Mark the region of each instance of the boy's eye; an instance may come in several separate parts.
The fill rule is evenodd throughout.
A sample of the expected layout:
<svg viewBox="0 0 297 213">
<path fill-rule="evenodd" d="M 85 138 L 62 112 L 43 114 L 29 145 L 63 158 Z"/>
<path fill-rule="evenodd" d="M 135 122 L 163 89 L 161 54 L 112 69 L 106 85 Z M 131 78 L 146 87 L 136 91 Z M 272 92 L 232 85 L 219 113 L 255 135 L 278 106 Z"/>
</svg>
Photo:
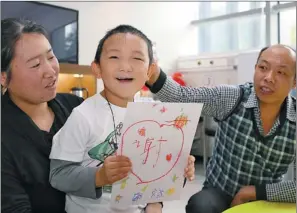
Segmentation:
<svg viewBox="0 0 297 213">
<path fill-rule="evenodd" d="M 39 67 L 40 63 L 39 63 L 35 65 L 30 68 L 35 68 Z"/>
<path fill-rule="evenodd" d="M 262 70 L 266 70 L 266 67 L 261 65 L 257 66 Z"/>
<path fill-rule="evenodd" d="M 52 56 L 47 59 L 50 60 L 54 59 L 54 56 Z"/>
<path fill-rule="evenodd" d="M 137 58 L 137 57 L 133 59 L 143 61 L 143 59 L 141 58 Z"/>
<path fill-rule="evenodd" d="M 118 59 L 118 57 L 116 56 L 111 56 L 108 58 L 113 59 Z"/>
</svg>

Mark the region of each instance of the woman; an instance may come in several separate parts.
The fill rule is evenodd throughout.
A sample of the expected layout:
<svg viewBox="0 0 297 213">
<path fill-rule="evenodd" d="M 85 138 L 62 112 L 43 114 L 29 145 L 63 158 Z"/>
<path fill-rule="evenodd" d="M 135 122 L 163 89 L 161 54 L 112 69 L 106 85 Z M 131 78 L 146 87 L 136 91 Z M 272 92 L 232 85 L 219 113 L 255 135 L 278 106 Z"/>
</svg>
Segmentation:
<svg viewBox="0 0 297 213">
<path fill-rule="evenodd" d="M 1 21 L 1 82 L 3 97 L 2 95 L 1 140 L 1 174 L 2 178 L 1 183 L 1 204 L 2 213 L 29 213 L 33 212 L 40 213 L 64 213 L 65 203 L 65 194 L 51 187 L 49 183 L 49 154 L 51 149 L 52 137 L 63 125 L 74 107 L 78 106 L 83 101 L 81 98 L 68 94 L 60 94 L 56 95 L 56 89 L 59 71 L 59 65 L 57 59 L 54 54 L 43 27 L 32 22 L 15 19 L 6 19 Z"/>
</svg>

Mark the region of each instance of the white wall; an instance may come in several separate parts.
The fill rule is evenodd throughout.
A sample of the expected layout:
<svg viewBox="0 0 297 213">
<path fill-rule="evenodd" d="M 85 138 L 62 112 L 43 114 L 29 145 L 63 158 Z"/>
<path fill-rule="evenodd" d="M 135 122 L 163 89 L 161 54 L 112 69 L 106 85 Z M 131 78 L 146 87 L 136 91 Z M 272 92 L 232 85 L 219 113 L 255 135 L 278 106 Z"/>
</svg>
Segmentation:
<svg viewBox="0 0 297 213">
<path fill-rule="evenodd" d="M 47 3 L 79 10 L 79 63 L 83 65 L 90 65 L 94 57 L 97 45 L 99 41 L 104 35 L 106 31 L 120 24 L 129 24 L 143 31 L 152 41 L 156 43 L 158 57 L 160 58 L 160 66 L 166 71 L 174 71 L 175 66 L 175 62 L 178 56 L 185 55 L 192 55 L 197 54 L 198 46 L 197 31 L 197 27 L 189 25 L 191 21 L 198 18 L 198 2 L 47 2 Z M 102 87 L 101 81 L 98 81 L 98 90 Z"/>
</svg>

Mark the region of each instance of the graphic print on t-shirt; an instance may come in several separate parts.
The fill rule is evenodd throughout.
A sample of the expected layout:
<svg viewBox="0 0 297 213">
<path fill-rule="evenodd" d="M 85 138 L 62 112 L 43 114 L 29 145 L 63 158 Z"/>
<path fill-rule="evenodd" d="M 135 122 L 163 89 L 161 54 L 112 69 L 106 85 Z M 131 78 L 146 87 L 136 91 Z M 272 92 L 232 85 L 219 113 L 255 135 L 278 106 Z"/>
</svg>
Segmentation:
<svg viewBox="0 0 297 213">
<path fill-rule="evenodd" d="M 97 145 L 90 150 L 89 150 L 88 154 L 92 159 L 102 161 L 100 162 L 104 162 L 105 158 L 115 153 L 117 149 L 118 145 L 117 143 L 120 138 L 121 134 L 121 130 L 123 126 L 123 124 L 121 121 L 117 126 L 114 131 L 111 132 L 103 142 Z"/>
</svg>

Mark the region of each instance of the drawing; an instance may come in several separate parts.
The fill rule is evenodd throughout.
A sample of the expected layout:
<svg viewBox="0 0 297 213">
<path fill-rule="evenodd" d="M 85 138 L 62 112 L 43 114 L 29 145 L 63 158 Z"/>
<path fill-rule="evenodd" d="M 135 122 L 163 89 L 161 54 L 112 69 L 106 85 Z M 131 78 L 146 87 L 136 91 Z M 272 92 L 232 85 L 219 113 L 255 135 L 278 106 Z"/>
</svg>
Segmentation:
<svg viewBox="0 0 297 213">
<path fill-rule="evenodd" d="M 114 183 L 112 193 L 113 198 L 111 204 L 118 207 L 142 203 L 161 202 L 180 198 L 183 182 L 184 168 L 187 162 L 203 105 L 204 104 L 180 103 L 163 103 L 156 107 L 156 103 L 148 102 L 144 103 L 129 103 L 127 109 L 117 151 L 117 155 L 124 155 L 130 158 L 133 166 L 131 171 L 128 176 L 128 180 L 122 180 Z M 115 197 L 120 194 L 123 197 L 119 203 L 115 202 Z"/>
<path fill-rule="evenodd" d="M 145 192 L 147 190 L 148 186 L 149 185 L 147 185 L 140 190 L 143 192 Z"/>
<path fill-rule="evenodd" d="M 151 146 L 153 142 L 151 141 L 155 139 L 151 138 L 148 138 L 145 143 L 144 152 L 140 155 L 146 154 L 145 157 L 144 161 L 143 159 L 143 164 L 146 164 L 147 161 L 149 156 L 150 150 L 156 146 L 151 147 Z"/>
<path fill-rule="evenodd" d="M 124 189 L 127 185 L 127 181 L 129 178 L 130 177 L 126 178 L 125 179 L 121 181 L 121 189 Z"/>
<path fill-rule="evenodd" d="M 135 193 L 133 196 L 132 201 L 135 202 L 139 201 L 142 197 L 142 193 L 138 192 L 139 193 Z"/>
<path fill-rule="evenodd" d="M 122 197 L 121 195 L 117 195 L 115 199 L 116 202 L 119 203 Z"/>
<path fill-rule="evenodd" d="M 120 123 L 119 124 L 116 128 L 115 131 L 111 132 L 103 142 L 94 147 L 90 150 L 89 150 L 88 154 L 90 157 L 90 158 L 104 162 L 105 158 L 115 153 L 118 146 L 116 142 L 116 137 L 120 137 L 121 136 L 121 132 L 120 132 L 124 124 Z"/>
<path fill-rule="evenodd" d="M 172 154 L 168 154 L 166 155 L 166 159 L 169 163 L 170 162 L 172 158 Z"/>
<path fill-rule="evenodd" d="M 152 192 L 151 198 L 159 199 L 164 196 L 164 190 L 162 189 L 154 189 Z"/>
<path fill-rule="evenodd" d="M 140 142 L 141 141 L 137 140 L 132 144 L 136 144 L 136 147 L 139 148 L 140 146 Z"/>
<path fill-rule="evenodd" d="M 170 196 L 175 193 L 175 188 L 171 188 L 167 190 L 166 193 L 169 197 Z"/>
<path fill-rule="evenodd" d="M 188 121 L 188 117 L 183 114 L 179 116 L 174 120 L 174 126 L 177 128 L 184 128 L 187 124 L 189 120 Z"/>
<path fill-rule="evenodd" d="M 145 164 L 147 169 L 156 168 L 164 162 L 167 162 L 167 166 L 163 167 L 166 171 L 159 170 L 159 172 L 150 173 L 151 178 L 147 179 L 142 178 L 140 174 L 136 169 L 132 171 L 132 174 L 140 181 L 136 184 L 150 183 L 161 179 L 169 174 L 179 160 L 181 152 L 183 148 L 184 142 L 184 133 L 181 127 L 185 122 L 180 119 L 186 119 L 186 116 L 178 117 L 179 126 L 177 129 L 175 126 L 176 119 L 170 122 L 170 124 L 161 124 L 156 121 L 152 120 L 146 120 L 135 123 L 128 127 L 122 136 L 122 140 L 121 144 L 119 148 L 119 154 L 122 155 L 123 154 L 126 141 L 126 137 L 131 138 L 133 134 L 134 129 L 139 129 L 139 126 L 145 126 L 146 130 L 151 129 L 150 135 L 153 135 L 160 129 L 168 131 L 173 131 L 174 139 L 174 145 L 179 148 L 176 149 L 180 151 L 173 156 L 172 153 L 164 153 L 165 158 L 161 161 L 160 157 L 161 153 L 165 152 L 172 144 L 169 140 L 165 138 L 161 135 L 159 138 L 153 137 L 147 137 L 146 140 L 140 139 L 139 146 L 144 147 L 140 150 L 144 150 L 139 155 L 143 161 L 139 161 L 137 163 L 141 162 L 143 166 Z M 129 141 L 127 139 L 127 144 Z M 138 149 L 137 147 L 134 148 Z M 188 122 L 188 120 L 185 121 Z"/>
<path fill-rule="evenodd" d="M 175 183 L 178 178 L 175 173 L 172 179 L 173 182 Z"/>
<path fill-rule="evenodd" d="M 141 136 L 145 136 L 146 129 L 143 127 L 142 128 L 138 130 L 138 134 Z"/>
<path fill-rule="evenodd" d="M 162 142 L 163 143 L 168 141 L 166 140 L 161 137 L 158 141 L 159 143 L 159 148 L 156 154 L 157 154 L 157 156 L 155 164 L 154 163 L 153 168 L 155 168 L 158 162 L 160 155 Z"/>
<path fill-rule="evenodd" d="M 161 110 L 160 111 L 161 113 L 165 113 L 167 110 L 168 109 L 163 106 Z"/>
</svg>

